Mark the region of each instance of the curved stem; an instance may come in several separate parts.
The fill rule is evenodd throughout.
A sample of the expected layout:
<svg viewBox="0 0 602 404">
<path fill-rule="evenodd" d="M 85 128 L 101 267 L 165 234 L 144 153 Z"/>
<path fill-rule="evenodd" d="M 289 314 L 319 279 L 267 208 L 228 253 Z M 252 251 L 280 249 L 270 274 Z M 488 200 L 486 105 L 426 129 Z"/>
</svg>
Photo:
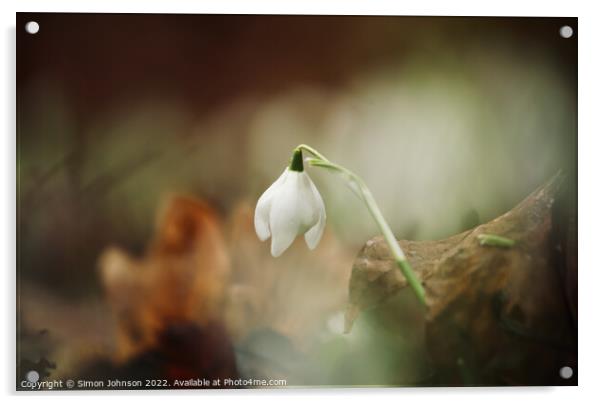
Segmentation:
<svg viewBox="0 0 602 404">
<path fill-rule="evenodd" d="M 304 150 L 324 161 L 329 163 L 329 160 L 315 149 L 309 146 L 304 144 L 301 144 L 296 147 L 296 150 Z"/>
<path fill-rule="evenodd" d="M 426 305 L 425 298 L 425 292 L 419 280 L 417 279 L 413 270 L 391 229 L 381 212 L 371 192 L 361 178 L 354 173 L 342 166 L 331 162 L 324 156 L 309 146 L 301 144 L 295 150 L 305 150 L 318 158 L 308 160 L 308 163 L 313 166 L 331 169 L 339 172 L 345 175 L 349 181 L 355 184 L 356 188 L 354 188 L 365 204 L 376 222 L 386 241 L 397 265 L 422 304 Z"/>
</svg>

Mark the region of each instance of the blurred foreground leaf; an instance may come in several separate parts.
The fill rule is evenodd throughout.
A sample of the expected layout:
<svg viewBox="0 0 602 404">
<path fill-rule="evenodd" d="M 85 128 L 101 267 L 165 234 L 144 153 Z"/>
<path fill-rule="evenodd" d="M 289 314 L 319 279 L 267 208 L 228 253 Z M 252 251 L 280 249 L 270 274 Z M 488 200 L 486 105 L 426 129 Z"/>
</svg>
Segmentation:
<svg viewBox="0 0 602 404">
<path fill-rule="evenodd" d="M 178 196 L 171 199 L 159 216 L 154 238 L 142 258 L 133 257 L 116 247 L 107 248 L 100 258 L 102 281 L 117 324 L 117 350 L 113 361 L 105 369 L 110 376 L 129 373 L 170 380 L 203 377 L 233 377 L 237 375 L 234 352 L 221 317 L 222 305 L 226 295 L 226 290 L 230 269 L 225 243 L 217 215 L 207 203 L 194 198 Z"/>
</svg>

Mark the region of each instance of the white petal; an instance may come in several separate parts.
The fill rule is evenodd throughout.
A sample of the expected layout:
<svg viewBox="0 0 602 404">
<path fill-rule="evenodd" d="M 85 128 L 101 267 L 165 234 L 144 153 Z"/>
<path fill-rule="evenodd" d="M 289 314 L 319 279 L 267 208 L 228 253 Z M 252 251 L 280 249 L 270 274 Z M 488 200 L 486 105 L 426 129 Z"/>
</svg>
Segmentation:
<svg viewBox="0 0 602 404">
<path fill-rule="evenodd" d="M 269 223 L 272 234 L 271 254 L 275 257 L 281 255 L 293 242 L 296 236 L 303 233 L 318 221 L 318 211 L 314 208 L 313 197 L 306 173 L 290 171 L 282 185 L 278 189 L 273 198 L 269 218 Z"/>
<path fill-rule="evenodd" d="M 288 171 L 285 167 L 284 171 L 281 175 L 260 197 L 257 203 L 255 212 L 254 221 L 255 229 L 258 236 L 261 241 L 267 240 L 271 236 L 269 225 L 269 214 L 273 198 L 273 196 L 284 181 Z"/>
<path fill-rule="evenodd" d="M 312 193 L 313 201 L 315 208 L 318 212 L 318 222 L 305 233 L 305 240 L 310 250 L 315 249 L 319 242 L 323 234 L 326 222 L 326 216 L 325 207 L 323 201 L 319 192 L 315 186 L 313 182 L 308 176 L 311 188 Z"/>
<path fill-rule="evenodd" d="M 272 236 L 271 249 L 271 255 L 274 257 L 279 257 L 293 242 L 297 236 L 296 232 L 290 231 L 284 231 L 286 232 L 281 232 L 276 236 Z"/>
</svg>

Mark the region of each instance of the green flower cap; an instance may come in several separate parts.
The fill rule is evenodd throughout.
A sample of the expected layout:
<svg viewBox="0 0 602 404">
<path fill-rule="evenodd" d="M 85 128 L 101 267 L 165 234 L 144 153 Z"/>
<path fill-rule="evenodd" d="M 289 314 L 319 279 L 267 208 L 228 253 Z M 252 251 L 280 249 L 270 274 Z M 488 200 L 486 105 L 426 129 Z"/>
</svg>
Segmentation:
<svg viewBox="0 0 602 404">
<path fill-rule="evenodd" d="M 291 159 L 291 162 L 289 168 L 292 171 L 303 172 L 304 170 L 304 166 L 303 162 L 302 151 L 299 149 L 295 149 L 295 150 Z"/>
</svg>

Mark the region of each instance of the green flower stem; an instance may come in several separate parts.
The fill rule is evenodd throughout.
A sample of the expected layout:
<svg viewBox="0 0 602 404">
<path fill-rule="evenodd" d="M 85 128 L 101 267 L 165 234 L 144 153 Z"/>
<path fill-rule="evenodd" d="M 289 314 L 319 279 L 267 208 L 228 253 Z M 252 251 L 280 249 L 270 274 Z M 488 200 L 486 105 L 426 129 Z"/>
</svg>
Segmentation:
<svg viewBox="0 0 602 404">
<path fill-rule="evenodd" d="M 493 246 L 507 248 L 514 246 L 516 242 L 513 240 L 502 236 L 491 234 L 481 234 L 477 236 L 477 238 L 482 246 Z"/>
<path fill-rule="evenodd" d="M 317 158 L 308 159 L 308 163 L 312 166 L 327 168 L 343 174 L 364 202 L 380 229 L 384 237 L 399 268 L 419 300 L 422 304 L 426 305 L 425 298 L 425 292 L 420 281 L 417 278 L 411 266 L 379 208 L 372 194 L 362 179 L 355 174 L 344 167 L 331 162 L 324 156 L 309 146 L 302 144 L 295 149 L 295 153 L 301 150 L 306 151 Z"/>
</svg>

